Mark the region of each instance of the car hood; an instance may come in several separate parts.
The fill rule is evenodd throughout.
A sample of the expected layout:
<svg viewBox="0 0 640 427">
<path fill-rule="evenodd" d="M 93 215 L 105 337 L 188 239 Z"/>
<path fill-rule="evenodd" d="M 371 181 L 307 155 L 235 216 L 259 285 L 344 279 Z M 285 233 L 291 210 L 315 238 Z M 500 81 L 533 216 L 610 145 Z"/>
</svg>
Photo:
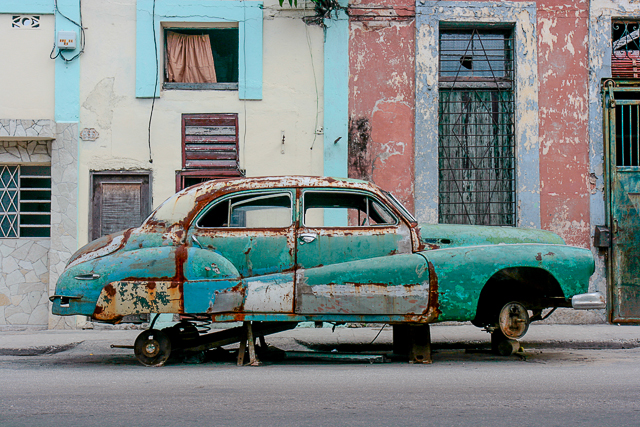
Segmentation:
<svg viewBox="0 0 640 427">
<path fill-rule="evenodd" d="M 439 224 L 419 224 L 420 239 L 427 249 L 435 249 L 451 247 L 473 246 L 503 244 L 539 243 L 554 244 L 565 244 L 562 238 L 552 232 L 536 229 L 530 229 L 510 227 L 490 226 L 459 225 Z"/>
</svg>

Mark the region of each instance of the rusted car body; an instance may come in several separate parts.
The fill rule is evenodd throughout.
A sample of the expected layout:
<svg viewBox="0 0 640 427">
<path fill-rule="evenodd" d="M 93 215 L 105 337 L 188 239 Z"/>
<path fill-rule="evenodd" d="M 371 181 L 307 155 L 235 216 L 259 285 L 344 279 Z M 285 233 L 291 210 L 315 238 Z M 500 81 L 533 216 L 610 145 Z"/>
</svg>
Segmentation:
<svg viewBox="0 0 640 427">
<path fill-rule="evenodd" d="M 472 321 L 478 326 L 493 327 L 499 322 L 500 311 L 507 303 L 517 302 L 530 314 L 530 320 L 539 320 L 545 308 L 565 307 L 602 308 L 601 295 L 585 294 L 595 264 L 590 250 L 567 246 L 559 236 L 546 231 L 505 227 L 419 224 L 394 197 L 372 184 L 359 180 L 293 176 L 209 181 L 181 191 L 167 200 L 139 227 L 101 238 L 76 251 L 59 279 L 52 301 L 54 315 L 85 315 L 99 321 L 118 322 L 126 315 L 145 313 L 176 313 L 205 315 L 215 322 L 247 321 L 268 322 L 324 321 L 329 322 L 430 323 L 444 321 Z"/>
</svg>

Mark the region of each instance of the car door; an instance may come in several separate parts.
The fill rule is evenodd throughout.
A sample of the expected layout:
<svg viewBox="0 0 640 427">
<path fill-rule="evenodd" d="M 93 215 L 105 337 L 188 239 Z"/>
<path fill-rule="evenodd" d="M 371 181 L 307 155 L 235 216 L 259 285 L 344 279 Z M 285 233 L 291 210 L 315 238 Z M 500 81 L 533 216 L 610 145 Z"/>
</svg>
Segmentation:
<svg viewBox="0 0 640 427">
<path fill-rule="evenodd" d="M 189 229 L 187 238 L 190 249 L 185 275 L 187 280 L 184 291 L 185 313 L 253 312 L 276 313 L 292 313 L 294 292 L 294 265 L 295 229 L 293 217 L 294 190 L 289 189 L 277 190 L 262 190 L 238 192 L 216 199 L 198 215 Z"/>
<path fill-rule="evenodd" d="M 419 255 L 412 254 L 409 227 L 398 215 L 375 195 L 364 191 L 341 189 L 303 189 L 300 195 L 300 225 L 297 232 L 296 314 L 400 314 L 419 309 L 422 304 L 426 307 L 426 298 L 419 301 L 414 294 L 428 295 L 428 270 L 425 259 Z"/>
</svg>

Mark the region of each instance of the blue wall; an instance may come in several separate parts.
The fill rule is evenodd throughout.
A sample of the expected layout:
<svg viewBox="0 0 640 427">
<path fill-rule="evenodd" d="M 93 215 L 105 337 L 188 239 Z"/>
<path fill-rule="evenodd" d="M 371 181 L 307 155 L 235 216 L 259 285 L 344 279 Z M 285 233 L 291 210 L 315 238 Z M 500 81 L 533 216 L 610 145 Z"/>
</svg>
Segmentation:
<svg viewBox="0 0 640 427">
<path fill-rule="evenodd" d="M 332 13 L 332 19 L 325 19 L 326 31 L 324 49 L 324 176 L 347 177 L 348 173 L 348 132 L 349 58 L 348 54 L 349 48 L 349 24 L 348 17 L 344 11 L 339 11 L 337 19 Z M 341 0 L 340 4 L 346 6 L 346 0 Z"/>
</svg>

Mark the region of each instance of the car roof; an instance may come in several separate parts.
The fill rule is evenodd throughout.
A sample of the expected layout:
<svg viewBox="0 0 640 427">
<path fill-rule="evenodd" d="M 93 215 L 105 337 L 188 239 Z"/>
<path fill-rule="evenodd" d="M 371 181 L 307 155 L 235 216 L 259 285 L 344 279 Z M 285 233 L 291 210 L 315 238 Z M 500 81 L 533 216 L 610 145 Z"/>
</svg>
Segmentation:
<svg viewBox="0 0 640 427">
<path fill-rule="evenodd" d="M 381 190 L 375 185 L 366 181 L 347 178 L 319 177 L 309 176 L 273 176 L 268 177 L 234 178 L 213 180 L 194 185 L 176 193 L 159 206 L 144 223 L 162 224 L 168 227 L 172 224 L 188 222 L 207 204 L 212 200 L 228 193 L 249 190 L 288 188 L 338 188 L 370 191 L 382 197 Z"/>
</svg>

